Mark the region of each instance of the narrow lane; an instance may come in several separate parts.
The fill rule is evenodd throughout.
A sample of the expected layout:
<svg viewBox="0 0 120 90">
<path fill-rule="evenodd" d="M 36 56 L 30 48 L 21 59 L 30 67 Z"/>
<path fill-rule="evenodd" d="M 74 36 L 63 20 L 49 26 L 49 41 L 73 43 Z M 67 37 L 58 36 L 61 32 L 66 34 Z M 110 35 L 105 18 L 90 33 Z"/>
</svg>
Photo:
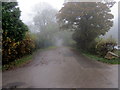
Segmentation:
<svg viewBox="0 0 120 90">
<path fill-rule="evenodd" d="M 118 86 L 118 66 L 116 65 L 111 65 L 105 64 L 92 60 L 89 59 L 81 55 L 76 51 L 72 49 L 65 47 L 58 47 L 60 48 L 56 48 L 48 50 L 42 51 L 43 52 L 38 51 L 34 57 L 32 62 L 23 67 L 15 69 L 16 70 L 7 71 L 3 73 L 3 87 L 8 87 L 27 88 L 117 88 Z"/>
</svg>

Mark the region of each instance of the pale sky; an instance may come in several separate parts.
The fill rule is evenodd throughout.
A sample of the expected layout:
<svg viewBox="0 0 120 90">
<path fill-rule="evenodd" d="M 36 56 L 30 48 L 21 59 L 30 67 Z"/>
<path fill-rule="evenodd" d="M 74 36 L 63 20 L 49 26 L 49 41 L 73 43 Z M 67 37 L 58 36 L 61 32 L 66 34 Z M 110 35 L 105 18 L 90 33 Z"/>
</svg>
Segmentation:
<svg viewBox="0 0 120 90">
<path fill-rule="evenodd" d="M 46 2 L 50 4 L 52 6 L 58 10 L 61 9 L 62 6 L 64 2 L 64 0 L 17 0 L 20 7 L 21 12 L 22 10 L 21 15 L 21 19 L 22 19 L 25 24 L 26 22 L 26 24 L 32 20 L 31 16 L 32 18 L 34 15 L 34 13 L 32 13 L 33 9 L 35 5 L 41 2 Z"/>
</svg>

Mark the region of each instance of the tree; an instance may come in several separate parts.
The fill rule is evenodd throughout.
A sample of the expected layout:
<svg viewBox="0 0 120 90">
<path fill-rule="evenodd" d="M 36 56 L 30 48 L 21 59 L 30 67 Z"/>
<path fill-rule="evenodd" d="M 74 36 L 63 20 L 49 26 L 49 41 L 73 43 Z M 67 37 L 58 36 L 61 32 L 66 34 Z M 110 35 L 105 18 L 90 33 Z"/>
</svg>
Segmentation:
<svg viewBox="0 0 120 90">
<path fill-rule="evenodd" d="M 35 7 L 36 11 L 36 14 L 33 19 L 35 27 L 37 27 L 39 31 L 41 31 L 45 29 L 49 24 L 57 22 L 56 21 L 56 20 L 55 16 L 57 12 L 57 10 L 53 8 L 53 7 L 46 3 L 41 3 L 37 5 L 39 6 L 37 7 L 38 6 Z M 42 6 L 43 4 L 44 6 L 45 7 Z M 41 4 L 41 8 L 40 6 Z M 41 9 L 38 9 L 39 8 Z"/>
<path fill-rule="evenodd" d="M 28 29 L 26 25 L 19 19 L 20 17 L 20 12 L 21 12 L 17 6 L 18 5 L 17 2 L 2 2 L 2 22 L 3 36 L 3 41 L 4 41 L 8 38 L 10 38 L 16 41 L 16 42 L 22 40 L 25 36 L 25 32 L 29 30 Z"/>
<path fill-rule="evenodd" d="M 53 8 L 53 7 L 46 3 L 38 3 L 40 4 L 36 5 L 35 10 L 36 10 L 35 14 L 36 13 L 33 19 L 34 24 L 33 25 L 32 27 L 37 28 L 34 30 L 38 31 L 37 36 L 36 45 L 38 48 L 45 47 L 53 45 L 53 41 L 54 33 L 58 32 L 59 30 L 58 25 L 56 21 L 56 17 L 55 16 L 57 12 L 57 10 Z M 32 29 L 31 31 L 33 31 Z"/>
<path fill-rule="evenodd" d="M 78 46 L 82 49 L 87 50 L 92 48 L 95 43 L 95 39 L 100 36 L 105 34 L 113 25 L 113 21 L 112 20 L 114 16 L 109 12 L 111 12 L 110 7 L 112 7 L 114 4 L 114 2 L 107 3 L 103 2 L 68 2 L 66 3 L 65 3 L 63 8 L 61 9 L 57 15 L 58 22 L 60 26 L 61 29 L 71 30 L 74 31 L 73 35 L 73 39 L 76 41 Z"/>
<path fill-rule="evenodd" d="M 23 48 L 22 47 L 18 49 L 18 45 L 19 47 L 22 42 L 23 41 L 24 41 L 23 44 L 25 41 L 24 47 L 25 45 L 28 41 L 27 39 L 26 41 L 22 39 L 26 38 L 25 37 L 26 33 L 28 30 L 27 26 L 20 20 L 20 12 L 19 7 L 16 6 L 18 5 L 17 2 L 2 2 L 2 28 L 3 32 L 2 36 L 3 34 L 2 41 L 2 53 L 3 65 L 13 61 L 22 55 L 19 54 L 19 51 L 23 51 L 19 49 Z"/>
</svg>

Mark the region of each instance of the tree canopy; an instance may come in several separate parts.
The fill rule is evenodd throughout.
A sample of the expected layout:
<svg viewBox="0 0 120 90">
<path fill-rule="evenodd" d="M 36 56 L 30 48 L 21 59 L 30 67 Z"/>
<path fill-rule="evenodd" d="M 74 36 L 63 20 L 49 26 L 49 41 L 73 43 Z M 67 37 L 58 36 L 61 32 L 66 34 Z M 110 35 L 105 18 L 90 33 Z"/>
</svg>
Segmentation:
<svg viewBox="0 0 120 90">
<path fill-rule="evenodd" d="M 5 39 L 10 38 L 16 41 L 19 41 L 23 39 L 25 35 L 25 32 L 29 30 L 28 29 L 26 25 L 20 20 L 20 15 L 21 11 L 20 11 L 19 7 L 16 6 L 18 5 L 17 2 L 2 2 L 2 22 L 3 36 L 3 40 L 7 40 Z"/>
<path fill-rule="evenodd" d="M 114 5 L 114 2 L 107 3 L 103 2 L 69 2 L 65 3 L 63 8 L 61 9 L 57 15 L 58 22 L 60 26 L 60 28 L 66 30 L 70 30 L 74 31 L 73 36 L 73 38 L 82 49 L 87 49 L 92 46 L 93 46 L 92 43 L 95 42 L 95 39 L 100 36 L 103 35 L 105 35 L 106 31 L 107 33 L 113 25 L 113 21 L 111 20 L 115 17 L 109 12 L 111 12 L 110 8 Z"/>
</svg>

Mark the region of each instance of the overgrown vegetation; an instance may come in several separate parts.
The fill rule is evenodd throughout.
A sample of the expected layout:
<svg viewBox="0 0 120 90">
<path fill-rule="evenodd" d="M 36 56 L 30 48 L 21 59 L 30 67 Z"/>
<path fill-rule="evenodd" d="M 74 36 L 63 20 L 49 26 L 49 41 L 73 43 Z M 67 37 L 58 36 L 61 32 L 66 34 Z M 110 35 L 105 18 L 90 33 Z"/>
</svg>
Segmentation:
<svg viewBox="0 0 120 90">
<path fill-rule="evenodd" d="M 34 48 L 34 44 L 30 37 L 28 33 L 28 28 L 20 19 L 20 11 L 18 6 L 17 8 L 18 3 L 16 2 L 2 2 L 2 28 L 3 32 L 2 36 L 3 34 L 2 43 L 2 63 L 3 65 L 7 65 L 17 60 L 19 61 L 20 58 L 26 55 L 27 55 L 31 54 Z"/>
<path fill-rule="evenodd" d="M 59 32 L 59 27 L 56 21 L 56 17 L 55 16 L 57 12 L 57 10 L 52 7 L 48 4 L 43 2 L 44 8 L 42 6 L 41 9 L 38 9 L 40 6 L 38 3 L 38 8 L 35 7 L 36 11 L 35 13 L 36 13 L 33 19 L 34 24 L 32 24 L 27 27 L 20 19 L 20 11 L 18 5 L 17 7 L 18 3 L 16 2 L 3 2 L 2 5 L 2 26 L 3 32 L 2 47 L 2 59 L 3 69 L 7 69 L 15 67 L 29 61 L 28 59 L 31 59 L 33 51 L 40 49 L 48 48 L 63 45 L 68 45 L 72 43 L 73 43 L 71 35 L 71 32 L 63 31 Z M 49 14 L 45 14 L 48 13 L 49 11 Z"/>
<path fill-rule="evenodd" d="M 115 52 L 116 51 L 114 47 L 117 45 L 116 41 L 111 37 L 110 37 L 106 39 L 104 38 L 105 39 L 102 38 L 97 41 L 96 49 L 96 53 L 100 56 L 104 57 L 107 53 L 107 52 L 111 51 L 109 52 Z"/>
<path fill-rule="evenodd" d="M 117 58 L 109 60 L 104 58 L 105 57 L 100 57 L 100 56 L 89 53 L 85 52 L 82 52 L 83 55 L 93 60 L 96 60 L 104 63 L 111 64 L 120 64 L 120 58 Z"/>
<path fill-rule="evenodd" d="M 25 56 L 21 58 L 9 63 L 10 64 L 6 64 L 1 67 L 3 71 L 12 69 L 23 66 L 24 64 L 29 63 L 32 59 L 32 55 L 29 55 Z"/>
</svg>

